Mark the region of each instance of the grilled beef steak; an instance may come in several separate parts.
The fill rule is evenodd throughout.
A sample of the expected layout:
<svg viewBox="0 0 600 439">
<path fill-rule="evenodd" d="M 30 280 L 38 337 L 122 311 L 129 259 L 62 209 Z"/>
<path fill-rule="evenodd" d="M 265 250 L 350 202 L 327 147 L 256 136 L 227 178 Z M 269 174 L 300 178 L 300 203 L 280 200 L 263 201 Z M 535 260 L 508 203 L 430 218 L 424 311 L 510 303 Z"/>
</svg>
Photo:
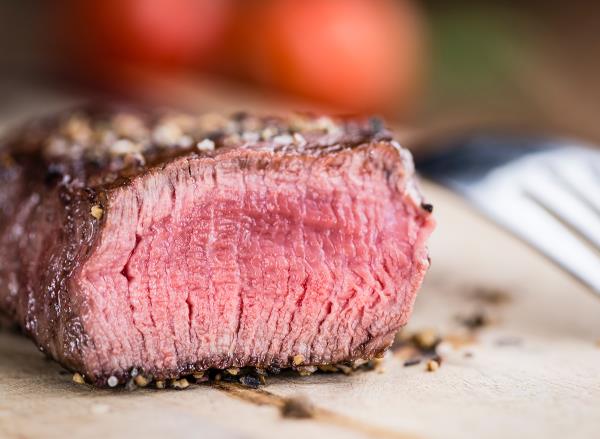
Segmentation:
<svg viewBox="0 0 600 439">
<path fill-rule="evenodd" d="M 411 158 L 376 121 L 342 121 L 304 116 L 272 118 L 239 114 L 228 117 L 211 114 L 196 116 L 169 113 L 153 114 L 136 110 L 81 110 L 28 124 L 5 139 L 0 150 L 0 310 L 26 332 L 45 353 L 98 386 L 123 384 L 135 368 L 158 379 L 174 378 L 205 369 L 249 366 L 302 367 L 373 358 L 391 345 L 395 332 L 407 322 L 417 292 L 429 264 L 425 242 L 433 227 L 430 206 L 423 203 L 415 184 Z"/>
</svg>

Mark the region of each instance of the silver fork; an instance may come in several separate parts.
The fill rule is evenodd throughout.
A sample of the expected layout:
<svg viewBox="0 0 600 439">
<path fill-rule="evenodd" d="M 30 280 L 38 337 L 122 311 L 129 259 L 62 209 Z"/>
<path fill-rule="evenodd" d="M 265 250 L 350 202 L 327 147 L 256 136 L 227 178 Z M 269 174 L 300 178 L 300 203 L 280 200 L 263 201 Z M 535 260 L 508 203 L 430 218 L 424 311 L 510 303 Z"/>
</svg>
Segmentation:
<svg viewBox="0 0 600 439">
<path fill-rule="evenodd" d="M 421 173 L 461 194 L 489 218 L 530 245 L 577 279 L 600 297 L 600 152 L 580 143 L 534 139 L 519 139 L 480 136 L 449 146 L 441 151 L 417 161 L 417 166 Z"/>
</svg>

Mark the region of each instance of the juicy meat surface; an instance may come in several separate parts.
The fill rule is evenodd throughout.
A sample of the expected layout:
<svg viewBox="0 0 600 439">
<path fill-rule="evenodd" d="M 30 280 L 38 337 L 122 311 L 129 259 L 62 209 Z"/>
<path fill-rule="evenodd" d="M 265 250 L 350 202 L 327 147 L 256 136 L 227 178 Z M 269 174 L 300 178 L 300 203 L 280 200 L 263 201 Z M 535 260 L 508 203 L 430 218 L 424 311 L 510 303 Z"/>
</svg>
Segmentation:
<svg viewBox="0 0 600 439">
<path fill-rule="evenodd" d="M 128 111 L 81 111 L 28 125 L 6 140 L 0 152 L 0 310 L 28 333 L 43 351 L 97 385 L 107 385 L 109 376 L 125 383 L 134 368 L 161 380 L 211 368 L 300 366 L 319 365 L 373 358 L 389 347 L 397 330 L 407 323 L 418 290 L 429 264 L 425 242 L 433 227 L 430 205 L 424 204 L 415 185 L 411 158 L 376 121 L 342 121 L 304 116 L 277 117 L 157 114 Z"/>
</svg>

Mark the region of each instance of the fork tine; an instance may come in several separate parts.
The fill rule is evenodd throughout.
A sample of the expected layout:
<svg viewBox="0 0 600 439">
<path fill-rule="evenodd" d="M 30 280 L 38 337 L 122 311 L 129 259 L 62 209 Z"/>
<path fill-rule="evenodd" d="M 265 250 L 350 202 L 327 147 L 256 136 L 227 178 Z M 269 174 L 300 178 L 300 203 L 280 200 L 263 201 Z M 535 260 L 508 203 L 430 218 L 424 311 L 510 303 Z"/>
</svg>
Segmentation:
<svg viewBox="0 0 600 439">
<path fill-rule="evenodd" d="M 585 244 L 563 224 L 547 212 L 544 208 L 528 197 L 516 187 L 511 187 L 491 194 L 488 190 L 471 192 L 471 200 L 501 226 L 512 232 L 532 247 L 560 266 L 567 272 L 593 290 L 596 294 L 600 295 L 600 259 L 596 253 Z M 488 202 L 492 194 L 493 203 Z"/>
<path fill-rule="evenodd" d="M 560 159 L 560 163 L 554 163 L 550 164 L 553 173 L 571 192 L 582 200 L 588 207 L 596 212 L 600 217 L 600 168 L 597 163 L 600 162 L 600 153 L 593 151 L 583 151 L 580 149 L 575 149 L 569 154 L 564 154 Z"/>
<path fill-rule="evenodd" d="M 501 138 L 494 141 L 487 138 L 473 138 L 457 148 L 446 149 L 444 153 L 420 162 L 420 169 L 434 179 L 460 193 L 468 199 L 493 221 L 517 236 L 561 267 L 600 296 L 600 152 L 570 142 Z"/>
<path fill-rule="evenodd" d="M 592 206 L 584 201 L 561 179 L 557 179 L 555 173 L 549 168 L 542 166 L 528 173 L 528 177 L 524 183 L 524 192 L 554 216 L 578 234 L 600 253 L 600 217 Z"/>
</svg>

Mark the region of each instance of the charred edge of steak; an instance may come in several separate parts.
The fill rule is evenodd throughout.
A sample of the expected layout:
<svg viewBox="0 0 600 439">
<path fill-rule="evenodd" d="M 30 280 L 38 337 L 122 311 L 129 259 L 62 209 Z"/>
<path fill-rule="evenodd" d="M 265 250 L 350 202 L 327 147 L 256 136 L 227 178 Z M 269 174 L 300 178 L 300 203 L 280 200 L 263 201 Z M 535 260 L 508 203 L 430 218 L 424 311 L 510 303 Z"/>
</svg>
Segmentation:
<svg viewBox="0 0 600 439">
<path fill-rule="evenodd" d="M 83 182 L 86 186 L 118 185 L 151 168 L 183 155 L 193 153 L 203 156 L 212 156 L 238 148 L 251 148 L 300 154 L 325 154 L 371 142 L 393 139 L 379 118 L 343 120 L 297 113 L 284 117 L 258 116 L 245 113 L 237 113 L 229 116 L 216 113 L 197 115 L 171 111 L 150 111 L 136 107 L 94 107 L 88 106 L 63 112 L 59 115 L 36 120 L 17 129 L 0 144 L 0 166 L 18 163 L 40 162 L 40 157 L 45 165 L 44 176 L 46 183 L 59 182 L 67 179 Z"/>
<path fill-rule="evenodd" d="M 21 283 L 29 292 L 37 288 L 48 293 L 44 296 L 37 296 L 37 300 L 31 300 L 23 315 L 17 315 L 22 324 L 24 332 L 36 341 L 41 351 L 70 368 L 81 370 L 85 367 L 82 362 L 82 351 L 88 339 L 81 317 L 80 305 L 73 302 L 70 282 L 74 274 L 91 252 L 101 226 L 101 221 L 94 220 L 90 215 L 91 206 L 98 204 L 101 198 L 93 190 L 86 188 L 81 189 L 60 185 L 51 192 L 32 213 L 29 222 L 31 229 L 45 230 L 47 234 L 38 264 L 31 265 L 30 277 L 21 279 Z M 52 206 L 57 200 L 61 208 Z M 37 270 L 38 274 L 33 276 L 33 270 Z M 42 265 L 44 260 L 48 265 Z"/>
<path fill-rule="evenodd" d="M 34 153 L 8 153 L 6 147 L 18 148 L 19 143 L 13 144 L 4 142 L 0 163 L 0 277 L 4 282 L 0 284 L 0 310 L 5 320 L 9 320 L 18 326 L 20 330 L 34 340 L 42 352 L 72 369 L 81 369 L 81 344 L 87 340 L 78 313 L 74 308 L 71 300 L 69 280 L 93 246 L 100 223 L 89 216 L 90 206 L 100 202 L 100 197 L 93 189 L 73 184 L 72 180 L 64 177 L 51 181 L 47 178 L 48 168 Z"/>
</svg>

